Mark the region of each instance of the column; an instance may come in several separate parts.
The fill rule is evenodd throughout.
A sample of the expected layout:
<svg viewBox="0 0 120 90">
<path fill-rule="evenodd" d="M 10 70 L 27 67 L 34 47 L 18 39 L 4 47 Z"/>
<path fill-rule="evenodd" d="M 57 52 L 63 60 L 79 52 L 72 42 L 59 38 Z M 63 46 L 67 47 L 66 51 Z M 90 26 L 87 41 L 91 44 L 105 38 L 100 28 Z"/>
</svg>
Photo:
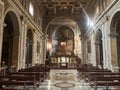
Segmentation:
<svg viewBox="0 0 120 90">
<path fill-rule="evenodd" d="M 5 26 L 4 22 L 3 18 L 4 20 L 3 16 L 5 15 L 3 15 L 4 11 L 4 3 L 0 0 L 0 68 L 1 66 L 1 62 L 2 50 L 2 45 L 3 33 L 3 26 Z"/>
<path fill-rule="evenodd" d="M 96 66 L 96 57 L 95 59 L 96 55 L 95 42 L 95 36 L 94 35 L 96 34 L 92 33 L 91 40 L 91 64 L 92 62 L 93 66 Z"/>
<path fill-rule="evenodd" d="M 21 37 L 20 41 L 21 43 L 21 47 L 20 51 L 21 57 L 19 63 L 19 65 L 20 63 L 19 68 L 25 68 L 25 64 L 26 54 L 26 38 L 27 30 L 27 26 L 24 21 L 23 23 L 22 21 L 21 28 L 22 26 L 21 31 Z"/>
<path fill-rule="evenodd" d="M 117 43 L 116 38 L 117 40 L 116 36 L 114 37 L 110 37 L 111 39 L 111 64 L 114 66 L 112 67 L 117 66 L 118 61 L 117 63 L 118 58 L 117 55 L 118 55 L 117 52 Z"/>
<path fill-rule="evenodd" d="M 33 44 L 33 48 L 32 51 L 33 49 L 32 56 L 32 64 L 33 66 L 36 62 L 37 58 L 36 46 L 37 48 L 37 40 L 36 42 L 37 38 L 36 33 L 34 33 L 33 37 L 34 35 L 33 40 L 34 43 Z"/>
<path fill-rule="evenodd" d="M 46 51 L 47 39 L 46 34 L 43 39 L 43 45 L 42 43 L 43 47 L 42 45 L 43 51 L 42 56 L 43 54 L 43 59 L 42 63 L 45 63 L 46 57 Z"/>
</svg>

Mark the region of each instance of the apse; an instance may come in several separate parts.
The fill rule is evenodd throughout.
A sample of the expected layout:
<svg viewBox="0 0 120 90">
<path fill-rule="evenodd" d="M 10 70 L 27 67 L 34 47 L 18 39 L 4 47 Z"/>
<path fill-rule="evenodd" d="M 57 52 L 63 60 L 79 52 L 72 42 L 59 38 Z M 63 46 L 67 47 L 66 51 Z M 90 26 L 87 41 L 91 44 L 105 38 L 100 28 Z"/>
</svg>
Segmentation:
<svg viewBox="0 0 120 90">
<path fill-rule="evenodd" d="M 66 55 L 64 56 L 69 55 L 71 55 L 73 53 L 74 45 L 74 34 L 72 30 L 72 29 L 67 26 L 63 26 L 65 25 L 61 26 L 54 30 L 51 37 L 51 41 L 52 47 L 50 52 L 53 57 L 54 55 L 57 56 Z"/>
</svg>

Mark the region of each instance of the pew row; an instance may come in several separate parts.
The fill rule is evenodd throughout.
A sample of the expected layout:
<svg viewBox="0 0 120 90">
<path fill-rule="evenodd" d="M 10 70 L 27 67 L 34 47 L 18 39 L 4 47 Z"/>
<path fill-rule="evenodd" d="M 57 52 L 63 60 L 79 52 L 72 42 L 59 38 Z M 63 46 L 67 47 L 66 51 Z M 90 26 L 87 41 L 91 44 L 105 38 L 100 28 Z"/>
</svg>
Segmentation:
<svg viewBox="0 0 120 90">
<path fill-rule="evenodd" d="M 0 83 L 1 87 L 3 85 L 15 85 L 16 86 L 17 85 L 25 87 L 24 88 L 24 90 L 26 90 L 26 86 L 31 86 L 32 85 L 33 86 L 33 90 L 36 90 L 36 81 L 35 76 L 24 76 L 20 75 L 22 76 L 10 75 L 6 75 L 4 76 L 0 76 Z"/>
<path fill-rule="evenodd" d="M 14 72 L 9 74 L 11 75 L 15 75 L 19 76 L 17 75 L 22 76 L 24 75 L 27 76 L 25 75 L 30 76 L 35 76 L 37 82 L 38 81 L 40 86 L 41 82 L 43 82 L 45 78 L 44 76 L 44 72 L 29 72 L 25 71 L 27 72 Z"/>
<path fill-rule="evenodd" d="M 93 76 L 95 77 L 91 76 L 88 78 L 90 81 L 91 86 L 94 87 L 94 90 L 97 90 L 97 87 L 100 86 L 105 86 L 106 88 L 106 90 L 109 90 L 109 86 L 120 86 L 120 76 L 116 76 L 112 75 L 114 76 L 109 75 L 105 76 L 104 75 L 102 76 Z"/>
</svg>

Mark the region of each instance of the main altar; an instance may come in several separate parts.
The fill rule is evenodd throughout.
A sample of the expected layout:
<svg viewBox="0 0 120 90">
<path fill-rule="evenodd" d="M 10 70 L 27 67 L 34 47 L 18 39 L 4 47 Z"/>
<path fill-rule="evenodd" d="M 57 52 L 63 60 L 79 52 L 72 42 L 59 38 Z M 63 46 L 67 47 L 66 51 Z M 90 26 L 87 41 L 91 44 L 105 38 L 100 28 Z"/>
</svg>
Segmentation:
<svg viewBox="0 0 120 90">
<path fill-rule="evenodd" d="M 52 66 L 55 66 L 60 68 L 64 68 L 75 67 L 76 63 L 76 57 L 74 56 L 54 56 L 56 57 L 52 56 L 51 57 L 51 62 Z"/>
</svg>

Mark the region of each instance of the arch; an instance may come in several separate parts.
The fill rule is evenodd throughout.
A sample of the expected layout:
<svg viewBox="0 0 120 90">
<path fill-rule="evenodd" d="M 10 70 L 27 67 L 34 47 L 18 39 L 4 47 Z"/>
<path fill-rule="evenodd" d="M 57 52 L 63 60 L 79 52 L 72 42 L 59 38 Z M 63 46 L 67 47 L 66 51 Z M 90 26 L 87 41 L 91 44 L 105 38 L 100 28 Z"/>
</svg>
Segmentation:
<svg viewBox="0 0 120 90">
<path fill-rule="evenodd" d="M 46 36 L 49 32 L 50 24 L 51 26 L 52 22 L 56 22 L 57 20 L 61 20 L 59 21 L 64 22 L 64 20 L 69 20 L 69 21 L 74 23 L 78 25 L 74 20 L 68 17 L 54 17 L 56 18 L 52 18 L 51 21 L 50 19 L 45 30 L 45 32 Z M 79 35 L 81 34 L 80 29 L 77 29 L 80 31 L 76 31 L 75 28 L 66 23 L 62 23 L 55 26 L 57 27 L 52 29 L 55 30 L 54 34 L 58 29 L 59 28 L 65 26 L 65 27 L 69 27 L 72 31 L 74 34 L 74 36 L 80 34 Z M 49 38 L 51 38 L 50 36 Z M 76 37 L 77 37 L 78 36 L 76 36 Z M 50 39 L 50 41 L 51 41 L 51 40 Z"/>
<path fill-rule="evenodd" d="M 113 23 L 113 18 L 114 18 L 116 14 L 120 12 L 120 8 L 116 8 L 115 10 L 110 17 L 109 23 L 110 22 L 109 28 L 110 32 L 114 29 L 112 29 Z"/>
<path fill-rule="evenodd" d="M 120 54 L 119 56 L 120 50 L 120 11 L 119 11 L 117 12 L 116 12 L 112 18 L 110 29 L 110 34 L 111 40 L 110 38 L 111 42 L 111 62 L 113 67 L 118 67 L 120 72 Z"/>
<path fill-rule="evenodd" d="M 5 25 L 3 29 L 4 29 L 3 32 L 3 36 L 2 51 L 2 56 L 1 63 L 2 65 L 5 61 L 5 63 L 8 68 L 8 70 L 12 67 L 10 66 L 14 66 L 12 65 L 16 66 L 17 69 L 18 61 L 19 46 L 19 35 L 20 33 L 19 20 L 17 16 L 13 11 L 10 11 L 6 13 L 4 19 L 4 21 Z"/>
<path fill-rule="evenodd" d="M 103 68 L 103 49 L 102 36 L 102 32 L 99 28 L 96 32 L 95 38 L 95 42 L 96 52 L 96 66 L 100 68 Z"/>
<path fill-rule="evenodd" d="M 54 30 L 51 36 L 53 36 L 49 39 L 51 39 L 52 49 L 50 50 L 51 52 L 50 51 L 51 55 L 66 55 L 64 56 L 68 55 L 72 55 L 70 54 L 74 53 L 74 33 L 72 29 L 67 26 L 63 25 L 61 25 L 61 26 Z M 71 47 L 70 49 L 69 47 L 70 47 Z M 68 51 L 68 47 L 69 49 Z"/>
<path fill-rule="evenodd" d="M 10 7 L 6 9 L 4 15 L 3 19 L 4 18 L 5 19 L 7 14 L 11 12 L 12 13 L 14 13 L 14 15 L 11 15 L 12 18 L 15 23 L 14 22 L 14 26 L 20 27 L 19 28 L 19 32 L 18 32 L 20 35 L 21 31 L 20 23 L 21 25 L 20 20 L 18 13 L 11 7 Z M 17 21 L 16 19 L 17 17 Z M 15 17 L 15 18 L 14 19 L 14 17 Z"/>
<path fill-rule="evenodd" d="M 48 40 L 47 41 L 46 43 L 48 48 L 44 50 L 51 52 L 50 53 L 50 56 L 56 57 L 58 56 L 62 56 L 60 55 L 65 56 L 74 56 L 76 55 L 82 58 L 82 55 L 81 50 L 82 52 L 81 46 L 82 48 L 81 39 L 79 44 L 78 42 L 81 34 L 81 29 L 79 24 L 81 23 L 77 23 L 80 21 L 78 20 L 73 19 L 75 18 L 67 17 L 53 17 L 55 18 L 50 18 L 47 20 L 45 21 L 48 21 L 46 26 L 45 27 L 44 32 L 47 37 L 44 37 Z M 55 42 L 57 43 L 54 43 L 54 46 L 52 46 L 53 40 L 52 42 L 51 37 L 50 37 L 47 35 L 49 32 L 51 36 L 52 32 L 51 34 L 50 31 L 50 29 L 57 31 L 60 27 L 64 26 L 65 26 L 70 28 L 73 33 L 74 38 L 71 40 L 74 40 L 70 42 L 73 42 L 73 48 L 70 48 L 70 50 L 67 50 L 70 51 L 74 51 L 72 52 L 68 53 L 66 49 L 66 51 L 65 53 L 65 49 L 69 48 L 67 47 L 67 48 L 63 45 L 66 45 L 65 42 L 61 42 L 61 43 L 55 40 L 53 41 Z M 52 48 L 55 46 L 60 48 L 59 49 L 55 48 L 57 49 L 51 49 L 53 50 L 52 52 L 49 48 L 48 50 L 49 47 Z M 67 20 L 71 20 L 69 21 L 73 23 L 71 24 L 67 24 L 67 22 L 65 24 L 64 21 L 67 21 Z M 61 22 L 58 24 L 55 22 L 57 21 Z M 60 43 L 61 44 L 63 44 L 62 48 L 61 46 Z M 54 27 L 51 28 L 52 24 Z M 57 51 L 58 53 L 56 54 L 55 52 Z M 54 25 L 55 23 L 55 27 Z M 74 26 L 75 25 L 77 26 Z M 54 62 L 54 59 L 53 60 Z M 59 63 L 59 60 L 58 61 Z"/>
<path fill-rule="evenodd" d="M 53 32 L 52 38 L 54 38 L 54 37 L 56 34 L 59 34 L 59 35 L 57 35 L 58 38 L 64 38 L 64 39 L 67 39 L 67 37 L 66 38 L 64 38 L 65 37 L 65 33 L 67 31 L 69 32 L 67 33 L 68 35 L 67 36 L 71 37 L 71 38 L 74 38 L 75 35 L 74 35 L 75 34 L 71 28 L 65 25 L 62 25 L 56 28 L 55 31 Z M 62 37 L 58 37 L 59 35 L 64 35 Z M 58 33 L 61 31 L 61 34 Z"/>
<path fill-rule="evenodd" d="M 67 18 L 67 19 L 72 21 L 78 24 L 79 26 L 79 24 L 80 23 L 75 20 L 69 17 L 54 17 L 56 18 L 51 18 L 48 22 L 45 29 L 45 34 L 47 34 L 47 29 L 48 31 L 49 26 L 51 23 L 52 22 L 56 19 L 59 18 Z M 73 31 L 73 28 L 67 25 L 66 26 L 70 27 Z M 61 25 L 66 25 L 64 23 Z M 74 30 L 73 32 L 75 33 Z"/>
<path fill-rule="evenodd" d="M 75 37 L 75 32 L 73 28 L 68 25 L 62 24 L 64 25 L 60 25 L 58 26 L 54 29 L 55 31 L 56 32 L 59 28 L 64 27 L 71 29 L 71 30 L 73 33 Z"/>
<path fill-rule="evenodd" d="M 32 61 L 33 55 L 32 57 L 33 53 L 33 34 L 31 29 L 28 29 L 27 33 L 26 44 L 26 58 L 25 63 L 26 67 L 30 67 L 32 65 Z"/>
</svg>

